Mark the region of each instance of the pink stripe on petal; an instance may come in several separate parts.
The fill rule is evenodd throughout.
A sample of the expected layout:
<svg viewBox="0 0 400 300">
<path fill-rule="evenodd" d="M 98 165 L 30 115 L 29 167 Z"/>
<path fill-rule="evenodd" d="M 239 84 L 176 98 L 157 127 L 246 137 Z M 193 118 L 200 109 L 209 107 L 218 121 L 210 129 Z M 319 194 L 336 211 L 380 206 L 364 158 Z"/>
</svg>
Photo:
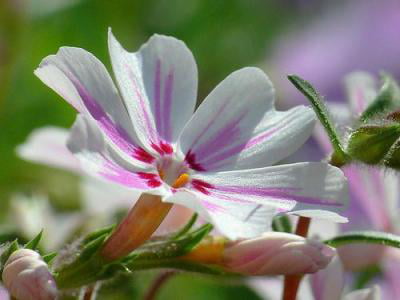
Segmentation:
<svg viewBox="0 0 400 300">
<path fill-rule="evenodd" d="M 130 68 L 126 65 L 125 67 L 127 68 L 132 84 L 132 86 L 136 95 L 138 100 L 138 104 L 140 108 L 141 113 L 140 114 L 140 120 L 144 126 L 150 141 L 154 142 L 158 140 L 158 136 L 153 125 L 151 121 L 151 117 L 147 106 L 143 96 L 139 89 L 136 77 Z"/>
<path fill-rule="evenodd" d="M 197 161 L 196 154 L 191 152 L 191 150 L 190 149 L 186 155 L 185 160 L 185 161 L 190 168 L 197 171 L 205 171 L 205 168 Z"/>
<path fill-rule="evenodd" d="M 170 72 L 167 76 L 165 86 L 164 93 L 163 114 L 164 118 L 162 135 L 161 136 L 166 140 L 170 142 L 172 138 L 171 117 L 172 102 L 173 96 L 174 74 L 171 70 Z"/>
<path fill-rule="evenodd" d="M 248 149 L 253 147 L 264 142 L 270 137 L 277 132 L 281 130 L 284 126 L 280 127 L 272 128 L 271 130 L 264 132 L 253 138 L 248 141 L 245 146 L 245 149 Z"/>
<path fill-rule="evenodd" d="M 240 130 L 239 126 L 241 122 L 245 116 L 247 112 L 245 112 L 227 124 L 206 141 L 203 142 L 195 151 L 196 154 L 201 160 L 206 157 L 226 147 L 226 143 L 231 143 L 240 137 Z"/>
<path fill-rule="evenodd" d="M 119 147 L 122 151 L 135 158 L 144 162 L 151 163 L 154 159 L 153 157 L 135 144 L 127 132 L 120 125 L 116 124 L 111 120 L 103 109 L 98 103 L 86 89 L 72 74 L 68 74 L 71 81 L 74 85 L 81 98 L 90 114 L 98 123 L 100 127 L 103 131 L 111 140 L 115 145 Z"/>
<path fill-rule="evenodd" d="M 224 208 L 214 203 L 204 200 L 202 200 L 202 203 L 207 210 L 213 213 L 222 213 L 226 211 Z"/>
<path fill-rule="evenodd" d="M 294 194 L 302 190 L 298 188 L 266 188 L 260 187 L 238 186 L 214 186 L 214 189 L 219 192 L 240 194 L 261 197 L 261 198 L 266 197 L 287 201 L 294 201 L 299 202 L 305 204 L 312 204 L 332 206 L 344 206 L 340 203 L 332 202 L 332 200 Z"/>
<path fill-rule="evenodd" d="M 212 126 L 216 121 L 218 117 L 224 110 L 228 105 L 229 103 L 229 101 L 227 101 L 223 103 L 223 104 L 215 113 L 212 118 L 210 118 L 209 122 L 205 126 L 201 132 L 193 139 L 193 142 L 189 148 L 189 151 L 193 151 L 194 148 L 197 144 L 210 129 Z"/>
<path fill-rule="evenodd" d="M 155 185 L 156 179 L 151 179 L 147 181 L 142 178 L 138 173 L 131 172 L 126 170 L 112 162 L 108 160 L 105 160 L 104 165 L 104 170 L 100 171 L 99 175 L 109 180 L 125 186 L 127 187 L 148 190 L 146 189 L 157 187 L 161 185 L 161 181 Z"/>
<path fill-rule="evenodd" d="M 155 112 L 155 120 L 158 131 L 161 132 L 163 131 L 162 115 L 161 98 L 161 61 L 158 59 L 156 63 L 155 77 L 154 80 L 154 92 Z"/>
</svg>

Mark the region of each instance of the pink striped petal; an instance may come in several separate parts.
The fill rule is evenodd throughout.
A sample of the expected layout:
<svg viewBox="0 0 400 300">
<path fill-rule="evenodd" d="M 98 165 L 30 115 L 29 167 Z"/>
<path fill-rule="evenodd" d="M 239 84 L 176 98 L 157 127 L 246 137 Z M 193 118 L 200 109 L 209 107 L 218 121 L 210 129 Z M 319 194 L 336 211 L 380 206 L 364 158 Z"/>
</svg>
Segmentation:
<svg viewBox="0 0 400 300">
<path fill-rule="evenodd" d="M 326 268 L 310 276 L 311 289 L 315 300 L 337 300 L 341 299 L 342 292 L 344 287 L 344 272 L 343 267 L 340 260 L 337 255 Z"/>
<path fill-rule="evenodd" d="M 129 115 L 106 69 L 102 63 L 90 53 L 80 48 L 66 47 L 62 47 L 56 55 L 51 55 L 43 59 L 39 67 L 35 70 L 35 74 L 47 85 L 64 98 L 81 113 L 94 119 L 105 134 L 119 149 L 128 155 L 137 159 L 143 162 L 149 162 L 148 153 L 141 154 L 142 151 L 135 135 Z"/>
<path fill-rule="evenodd" d="M 353 72 L 345 77 L 345 84 L 347 92 L 347 96 L 352 111 L 355 116 L 357 116 L 361 114 L 375 98 L 377 94 L 376 82 L 373 76 L 366 72 Z"/>
<path fill-rule="evenodd" d="M 392 227 L 391 220 L 391 213 L 389 209 L 390 205 L 385 201 L 389 202 L 390 197 L 389 192 L 391 190 L 386 188 L 385 180 L 389 180 L 394 185 L 398 185 L 398 180 L 394 175 L 386 174 L 381 170 L 369 168 L 368 169 L 357 165 L 351 165 L 343 169 L 349 181 L 350 190 L 354 197 L 348 213 L 350 217 L 355 213 L 357 214 L 361 211 L 363 217 L 362 220 L 364 228 L 348 228 L 354 230 L 365 229 L 388 230 Z M 354 226 L 357 226 L 357 219 L 355 219 Z M 396 197 L 395 202 L 399 203 L 398 197 Z M 365 226 L 369 226 L 369 228 L 365 228 Z"/>
<path fill-rule="evenodd" d="M 196 174 L 192 175 L 191 188 L 200 193 L 201 197 L 213 205 L 219 205 L 224 202 L 234 203 L 239 207 L 244 203 L 255 203 L 277 208 L 278 212 L 299 211 L 305 211 L 310 214 L 310 210 L 316 210 L 316 215 L 321 214 L 321 210 L 336 212 L 343 210 L 347 203 L 347 187 L 346 180 L 343 174 L 339 169 L 323 163 L 299 163 L 293 164 L 239 171 Z M 332 219 L 332 215 L 328 213 L 328 217 Z"/>
<path fill-rule="evenodd" d="M 163 186 L 157 171 L 152 167 L 145 168 L 138 165 L 134 166 L 120 156 L 110 144 L 104 138 L 102 133 L 93 121 L 79 115 L 71 131 L 67 146 L 76 156 L 79 160 L 84 171 L 94 176 L 102 178 L 124 186 L 138 190 L 151 190 Z"/>
<path fill-rule="evenodd" d="M 109 47 L 113 68 L 128 111 L 132 118 L 138 137 L 145 146 L 158 152 L 163 142 L 169 144 L 175 143 L 183 127 L 194 111 L 197 93 L 197 67 L 192 54 L 183 42 L 171 37 L 156 35 L 152 36 L 147 43 L 142 46 L 138 52 L 130 53 L 123 48 L 109 30 Z"/>
<path fill-rule="evenodd" d="M 220 84 L 213 91 L 203 102 L 185 128 L 179 141 L 182 152 L 186 155 L 186 161 L 194 169 L 200 171 L 210 171 L 254 168 L 271 165 L 294 152 L 301 146 L 310 135 L 314 124 L 314 113 L 306 107 L 297 107 L 285 112 L 278 112 L 273 108 L 274 96 L 274 91 L 271 83 L 265 74 L 257 68 L 245 68 L 231 74 Z"/>
</svg>

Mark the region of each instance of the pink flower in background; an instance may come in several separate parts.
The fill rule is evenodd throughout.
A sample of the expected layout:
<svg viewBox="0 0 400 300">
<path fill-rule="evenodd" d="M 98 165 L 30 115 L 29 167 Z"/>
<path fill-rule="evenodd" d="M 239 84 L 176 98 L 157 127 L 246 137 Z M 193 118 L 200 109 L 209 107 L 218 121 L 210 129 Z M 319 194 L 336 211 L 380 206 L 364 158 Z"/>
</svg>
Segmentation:
<svg viewBox="0 0 400 300">
<path fill-rule="evenodd" d="M 283 38 L 277 41 L 273 53 L 269 56 L 267 66 L 274 68 L 272 79 L 277 83 L 282 94 L 281 100 L 287 105 L 292 105 L 296 103 L 304 103 L 305 99 L 287 80 L 286 75 L 292 73 L 297 74 L 311 82 L 328 100 L 344 100 L 341 85 L 343 77 L 354 70 L 365 70 L 376 74 L 382 70 L 392 73 L 396 76 L 400 76 L 400 62 L 398 58 L 400 51 L 400 43 L 397 30 L 400 26 L 400 3 L 396 0 L 388 0 L 384 1 L 374 0 L 365 1 L 361 0 L 351 1 L 326 1 L 324 10 L 313 20 L 301 24 L 295 23 L 296 27 L 291 33 L 283 35 Z"/>
<path fill-rule="evenodd" d="M 399 234 L 400 230 L 399 221 L 400 192 L 399 187 L 399 179 L 396 174 L 385 170 L 354 164 L 342 168 L 348 179 L 351 198 L 348 210 L 343 214 L 351 220 L 346 224 L 341 225 L 338 231 L 367 230 L 375 230 Z M 384 299 L 395 299 L 400 297 L 400 291 L 397 284 L 398 276 L 391 266 L 399 264 L 400 250 L 378 245 L 356 244 L 338 247 L 338 252 L 345 269 L 356 271 L 375 264 L 382 264 L 382 279 L 380 283 L 384 294 L 397 295 L 393 298 L 389 297 Z M 338 125 L 343 128 L 350 125 L 362 113 L 375 97 L 377 93 L 377 82 L 370 74 L 363 72 L 354 72 L 345 77 L 345 83 L 348 99 L 348 104 L 333 104 L 332 114 Z M 326 154 L 332 151 L 328 138 L 321 127 L 317 127 L 315 138 Z M 321 233 L 327 227 L 315 227 L 315 233 Z M 339 112 L 348 110 L 350 114 L 344 115 Z"/>
<path fill-rule="evenodd" d="M 68 101 L 80 114 L 73 128 L 69 141 L 69 147 L 79 159 L 83 170 L 134 190 L 161 196 L 163 201 L 184 205 L 200 213 L 205 219 L 214 223 L 221 232 L 232 238 L 258 235 L 267 229 L 273 213 L 294 211 L 301 215 L 325 217 L 338 221 L 346 220 L 335 213 L 344 207 L 347 197 L 346 181 L 341 171 L 324 163 L 300 163 L 288 165 L 272 166 L 299 148 L 311 134 L 315 117 L 310 109 L 300 106 L 283 113 L 274 109 L 274 90 L 270 81 L 261 70 L 254 68 L 245 68 L 233 73 L 217 86 L 194 113 L 197 91 L 197 69 L 193 56 L 184 43 L 171 37 L 155 35 L 136 53 L 128 53 L 109 32 L 109 46 L 112 64 L 122 98 L 119 94 L 103 64 L 83 49 L 67 47 L 61 48 L 57 54 L 44 59 L 35 73 L 40 79 Z"/>
<path fill-rule="evenodd" d="M 306 275 L 305 279 L 302 282 L 296 299 L 301 300 L 369 300 L 392 299 L 398 299 L 381 297 L 381 294 L 384 295 L 381 291 L 380 287 L 375 285 L 370 288 L 356 290 L 349 292 L 349 290 L 345 283 L 345 273 L 341 262 L 338 256 L 335 256 L 327 267 L 311 275 Z M 251 280 L 250 284 L 258 293 L 263 299 L 270 300 L 280 300 L 283 286 L 283 281 L 277 278 L 271 279 L 261 279 Z"/>
</svg>

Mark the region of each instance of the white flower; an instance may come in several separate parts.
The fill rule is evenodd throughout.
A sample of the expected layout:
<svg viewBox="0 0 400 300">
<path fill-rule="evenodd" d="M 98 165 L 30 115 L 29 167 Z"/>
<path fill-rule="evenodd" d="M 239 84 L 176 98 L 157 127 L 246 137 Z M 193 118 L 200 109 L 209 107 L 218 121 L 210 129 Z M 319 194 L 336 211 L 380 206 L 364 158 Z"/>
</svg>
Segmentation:
<svg viewBox="0 0 400 300">
<path fill-rule="evenodd" d="M 346 204 L 347 192 L 345 178 L 340 170 L 323 163 L 300 163 L 288 165 L 271 166 L 297 150 L 311 134 L 315 118 L 311 109 L 300 106 L 283 113 L 274 109 L 274 90 L 267 76 L 258 68 L 244 68 L 231 74 L 211 92 L 193 115 L 197 91 L 197 69 L 193 56 L 183 42 L 171 37 L 155 35 L 136 53 L 126 52 L 109 32 L 109 46 L 112 63 L 121 96 L 102 63 L 83 49 L 67 47 L 61 48 L 57 54 L 44 59 L 35 73 L 40 79 L 64 98 L 81 114 L 73 128 L 69 142 L 69 148 L 80 160 L 85 171 L 142 192 L 159 195 L 163 201 L 181 204 L 199 212 L 202 216 L 216 225 L 219 230 L 231 238 L 254 236 L 266 230 L 272 218 L 266 218 L 278 212 L 300 211 L 307 216 L 312 216 L 312 209 L 318 209 L 318 216 L 328 216 L 339 221 L 344 219 L 334 213 L 324 213 L 320 210 L 338 211 Z"/>
</svg>

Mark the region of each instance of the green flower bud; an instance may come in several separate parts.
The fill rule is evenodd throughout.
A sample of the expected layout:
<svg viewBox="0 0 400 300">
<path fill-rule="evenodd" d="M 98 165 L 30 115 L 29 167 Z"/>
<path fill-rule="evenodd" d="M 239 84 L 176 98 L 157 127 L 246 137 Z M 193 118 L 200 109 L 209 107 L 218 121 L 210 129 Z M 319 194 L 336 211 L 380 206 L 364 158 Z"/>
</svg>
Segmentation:
<svg viewBox="0 0 400 300">
<path fill-rule="evenodd" d="M 390 125 L 386 125 L 380 126 L 376 125 L 372 126 L 363 126 L 351 133 L 348 142 L 347 152 L 351 157 L 352 159 L 360 161 L 364 163 L 374 165 L 382 163 L 387 160 L 387 155 L 393 150 L 392 147 L 400 137 L 400 124 L 392 124 Z M 399 154 L 399 163 L 400 161 L 400 152 Z"/>
</svg>

